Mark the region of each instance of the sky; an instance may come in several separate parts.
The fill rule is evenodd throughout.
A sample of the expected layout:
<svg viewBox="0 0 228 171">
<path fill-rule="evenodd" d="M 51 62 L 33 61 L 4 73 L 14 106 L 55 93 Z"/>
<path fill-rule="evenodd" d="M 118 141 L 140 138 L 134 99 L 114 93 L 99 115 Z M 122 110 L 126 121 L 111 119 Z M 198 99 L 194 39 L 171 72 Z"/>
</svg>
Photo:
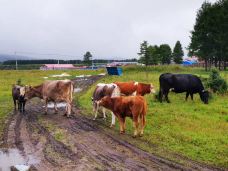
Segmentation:
<svg viewBox="0 0 228 171">
<path fill-rule="evenodd" d="M 90 51 L 94 58 L 114 59 L 137 58 L 139 50 L 140 44 L 143 40 L 147 40 L 149 44 L 153 45 L 168 44 L 173 48 L 178 39 L 184 48 L 190 43 L 190 32 L 193 28 L 195 21 L 197 11 L 205 0 L 109 0 L 0 0 L 0 54 L 13 54 L 30 56 L 46 58 L 69 59 L 82 59 L 86 51 Z M 214 2 L 217 0 L 209 0 L 209 2 Z"/>
</svg>

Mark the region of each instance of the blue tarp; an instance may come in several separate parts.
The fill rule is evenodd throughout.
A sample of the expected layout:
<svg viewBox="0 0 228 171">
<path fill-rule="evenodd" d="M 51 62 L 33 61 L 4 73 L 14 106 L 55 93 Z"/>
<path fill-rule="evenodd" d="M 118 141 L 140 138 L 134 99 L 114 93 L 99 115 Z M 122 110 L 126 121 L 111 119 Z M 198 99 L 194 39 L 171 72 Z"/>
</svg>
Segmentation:
<svg viewBox="0 0 228 171">
<path fill-rule="evenodd" d="M 116 67 L 106 67 L 107 71 L 109 75 L 116 75 L 121 76 L 122 74 L 122 68 Z"/>
<path fill-rule="evenodd" d="M 187 66 L 192 65 L 198 63 L 194 61 L 184 61 L 183 60 L 182 65 Z"/>
</svg>

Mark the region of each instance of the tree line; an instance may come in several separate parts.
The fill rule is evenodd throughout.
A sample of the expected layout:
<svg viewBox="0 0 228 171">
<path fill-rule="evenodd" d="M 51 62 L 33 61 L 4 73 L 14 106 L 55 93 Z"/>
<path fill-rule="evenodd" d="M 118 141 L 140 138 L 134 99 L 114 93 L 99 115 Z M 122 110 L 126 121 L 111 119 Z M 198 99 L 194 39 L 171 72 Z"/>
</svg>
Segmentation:
<svg viewBox="0 0 228 171">
<path fill-rule="evenodd" d="M 92 63 L 91 58 L 88 64 L 88 61 L 80 60 L 60 60 L 50 59 L 46 59 L 44 60 L 17 60 L 18 65 L 22 65 L 37 64 L 69 64 L 88 65 L 86 64 L 90 65 Z M 138 59 L 133 59 L 117 60 L 100 59 L 94 59 L 93 62 L 94 65 L 99 64 L 105 63 L 118 62 L 136 62 L 137 60 Z M 1 65 L 15 65 L 16 63 L 16 61 L 14 60 L 6 60 L 8 61 L 4 61 Z"/>
<path fill-rule="evenodd" d="M 181 64 L 183 60 L 184 53 L 180 41 L 177 41 L 173 50 L 171 48 L 168 44 L 163 44 L 159 46 L 157 45 L 149 45 L 147 41 L 143 41 L 140 45 L 140 51 L 138 54 L 140 58 L 139 57 L 139 62 L 140 62 L 146 65 L 146 66 L 151 65 L 165 64 L 169 64 L 172 62 L 174 62 L 178 64 Z"/>
<path fill-rule="evenodd" d="M 207 1 L 204 2 L 201 7 L 198 11 L 193 31 L 191 33 L 191 42 L 188 48 L 189 50 L 189 55 L 196 55 L 201 59 L 205 61 L 205 69 L 207 70 L 214 66 L 217 68 L 225 70 L 227 65 L 228 59 L 228 0 L 219 0 L 213 4 Z"/>
</svg>

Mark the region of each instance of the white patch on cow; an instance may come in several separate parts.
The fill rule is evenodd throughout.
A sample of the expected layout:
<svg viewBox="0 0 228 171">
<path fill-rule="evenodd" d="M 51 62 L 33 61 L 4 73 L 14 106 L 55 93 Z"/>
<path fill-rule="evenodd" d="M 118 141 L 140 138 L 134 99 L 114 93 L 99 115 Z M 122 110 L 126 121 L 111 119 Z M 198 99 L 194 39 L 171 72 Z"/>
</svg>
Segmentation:
<svg viewBox="0 0 228 171">
<path fill-rule="evenodd" d="M 138 91 L 136 91 L 132 93 L 132 96 L 136 96 L 137 92 Z"/>
<path fill-rule="evenodd" d="M 135 81 L 134 85 L 138 85 L 140 83 L 136 82 Z"/>
<path fill-rule="evenodd" d="M 156 93 L 156 92 L 153 85 L 151 83 L 151 90 L 150 88 L 151 93 Z"/>
<path fill-rule="evenodd" d="M 25 94 L 25 87 L 20 87 L 20 96 L 24 96 Z"/>
<path fill-rule="evenodd" d="M 107 85 L 104 83 L 98 83 L 97 86 L 100 87 Z"/>
<path fill-rule="evenodd" d="M 170 88 L 169 92 L 170 91 L 174 91 L 175 89 L 174 88 Z"/>
<path fill-rule="evenodd" d="M 121 93 L 119 88 L 116 84 L 115 87 L 112 93 L 111 97 L 118 97 L 122 94 Z"/>
</svg>

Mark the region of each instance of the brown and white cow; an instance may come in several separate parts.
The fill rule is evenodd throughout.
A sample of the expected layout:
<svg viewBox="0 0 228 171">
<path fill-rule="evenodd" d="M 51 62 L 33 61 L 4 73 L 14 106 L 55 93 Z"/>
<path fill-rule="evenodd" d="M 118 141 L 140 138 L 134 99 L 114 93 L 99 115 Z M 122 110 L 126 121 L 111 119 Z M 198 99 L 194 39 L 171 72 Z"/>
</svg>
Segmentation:
<svg viewBox="0 0 228 171">
<path fill-rule="evenodd" d="M 145 125 L 145 117 L 147 110 L 147 104 L 145 100 L 142 96 L 128 96 L 114 97 L 110 97 L 106 96 L 96 103 L 99 103 L 97 104 L 111 110 L 118 119 L 120 124 L 120 132 L 121 134 L 125 132 L 126 125 L 125 121 L 126 117 L 131 117 L 133 120 L 134 132 L 133 137 L 135 137 L 139 134 L 141 137 L 143 134 L 143 133 Z M 140 123 L 141 127 L 139 129 L 139 125 Z"/>
<path fill-rule="evenodd" d="M 128 96 L 131 95 L 136 96 L 134 95 L 139 95 L 144 96 L 146 94 L 155 93 L 155 90 L 153 85 L 151 84 L 140 83 L 132 81 L 128 82 L 114 82 L 114 84 L 115 84 L 120 88 L 121 94 Z"/>
<path fill-rule="evenodd" d="M 68 118 L 70 114 L 72 106 L 73 90 L 74 89 L 73 82 L 69 80 L 56 80 L 52 81 L 46 81 L 42 84 L 34 87 L 29 87 L 26 91 L 25 97 L 26 99 L 30 99 L 34 97 L 38 97 L 45 100 L 45 111 L 47 114 L 47 106 L 48 102 L 54 102 L 55 113 L 56 111 L 57 113 L 57 108 L 56 103 L 59 102 L 66 102 L 66 114 Z"/>
<path fill-rule="evenodd" d="M 97 118 L 97 114 L 100 106 L 96 103 L 96 102 L 100 100 L 104 97 L 107 96 L 111 97 L 115 97 L 120 96 L 120 91 L 117 85 L 112 83 L 110 84 L 98 83 L 93 93 L 92 99 L 93 105 L 93 112 L 95 112 L 95 116 L 93 120 L 95 120 Z M 112 120 L 110 128 L 111 127 L 114 125 L 115 125 L 115 116 L 112 112 L 111 115 L 112 113 Z M 105 109 L 103 106 L 102 109 L 104 119 L 106 118 Z"/>
</svg>

